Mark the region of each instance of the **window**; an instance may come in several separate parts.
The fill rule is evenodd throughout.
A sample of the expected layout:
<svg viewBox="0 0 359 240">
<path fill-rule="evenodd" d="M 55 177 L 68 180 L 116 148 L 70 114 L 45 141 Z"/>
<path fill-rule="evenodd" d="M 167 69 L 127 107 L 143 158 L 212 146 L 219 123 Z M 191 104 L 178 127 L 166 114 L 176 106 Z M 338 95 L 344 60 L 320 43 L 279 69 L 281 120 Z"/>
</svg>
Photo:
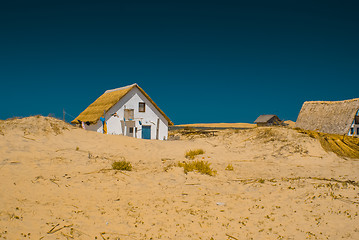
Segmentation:
<svg viewBox="0 0 359 240">
<path fill-rule="evenodd" d="M 354 133 L 354 128 L 351 128 L 350 130 L 350 134 L 353 135 Z"/>
<path fill-rule="evenodd" d="M 359 135 L 359 126 L 357 129 L 357 135 Z"/>
<path fill-rule="evenodd" d="M 139 105 L 139 112 L 145 112 L 145 103 L 144 102 L 140 102 Z"/>
<path fill-rule="evenodd" d="M 130 127 L 129 129 L 129 133 L 132 134 L 133 132 L 133 127 Z"/>
<path fill-rule="evenodd" d="M 125 109 L 124 112 L 124 117 L 126 121 L 131 120 L 135 119 L 134 118 L 134 109 Z"/>
</svg>

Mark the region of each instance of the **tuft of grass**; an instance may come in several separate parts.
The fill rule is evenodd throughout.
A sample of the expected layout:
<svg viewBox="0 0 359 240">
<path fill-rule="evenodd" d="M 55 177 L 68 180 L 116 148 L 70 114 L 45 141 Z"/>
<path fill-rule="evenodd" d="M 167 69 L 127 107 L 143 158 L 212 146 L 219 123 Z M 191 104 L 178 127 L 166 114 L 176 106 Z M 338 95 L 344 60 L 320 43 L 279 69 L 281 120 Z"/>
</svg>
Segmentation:
<svg viewBox="0 0 359 240">
<path fill-rule="evenodd" d="M 233 164 L 228 164 L 226 168 L 224 169 L 228 171 L 233 171 L 234 169 L 232 165 Z"/>
<path fill-rule="evenodd" d="M 175 165 L 176 164 L 172 163 L 170 164 L 169 164 L 163 167 L 163 169 L 166 173 L 167 172 L 175 166 Z"/>
<path fill-rule="evenodd" d="M 203 149 L 197 149 L 193 150 L 190 150 L 186 152 L 185 157 L 189 159 L 193 159 L 192 160 L 196 157 L 194 156 L 200 155 L 205 153 Z"/>
<path fill-rule="evenodd" d="M 260 179 L 257 180 L 258 182 L 263 184 L 264 182 L 265 184 L 265 179 L 260 178 Z"/>
<path fill-rule="evenodd" d="M 115 171 L 116 170 L 131 171 L 132 170 L 132 166 L 131 163 L 125 160 L 119 160 L 121 161 L 116 161 L 112 163 L 112 167 Z"/>
<path fill-rule="evenodd" d="M 210 176 L 215 176 L 217 172 L 210 167 L 211 164 L 206 161 L 200 160 L 202 161 L 197 160 L 196 161 L 186 162 L 178 162 L 178 166 L 181 167 L 183 167 L 185 175 L 186 174 L 192 171 L 197 172 L 202 174 L 206 174 Z"/>
<path fill-rule="evenodd" d="M 56 136 L 57 135 L 58 135 L 62 133 L 62 131 L 59 125 L 60 124 L 55 123 L 51 123 L 50 121 L 50 125 Z"/>
</svg>

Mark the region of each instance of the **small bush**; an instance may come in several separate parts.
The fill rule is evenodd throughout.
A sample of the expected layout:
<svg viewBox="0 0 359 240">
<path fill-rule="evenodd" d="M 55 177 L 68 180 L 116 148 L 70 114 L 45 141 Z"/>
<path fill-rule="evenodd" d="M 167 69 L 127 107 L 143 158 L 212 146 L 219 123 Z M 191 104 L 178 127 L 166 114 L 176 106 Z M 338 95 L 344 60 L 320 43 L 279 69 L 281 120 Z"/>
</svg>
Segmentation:
<svg viewBox="0 0 359 240">
<path fill-rule="evenodd" d="M 163 169 L 166 173 L 167 172 L 174 167 L 176 166 L 174 165 L 176 164 L 173 163 L 169 164 L 163 167 Z"/>
<path fill-rule="evenodd" d="M 112 167 L 115 170 L 119 170 L 130 171 L 132 170 L 132 166 L 131 163 L 125 160 L 120 160 L 122 161 L 117 161 L 113 162 Z"/>
<path fill-rule="evenodd" d="M 226 168 L 224 169 L 228 171 L 233 171 L 234 169 L 232 165 L 233 164 L 228 164 Z"/>
<path fill-rule="evenodd" d="M 212 176 L 216 175 L 217 172 L 210 167 L 211 164 L 206 161 L 202 161 L 196 160 L 197 161 L 185 162 L 179 162 L 178 165 L 179 167 L 183 167 L 184 169 L 184 173 L 188 174 L 187 173 L 192 171 L 201 173 L 202 174 L 206 174 Z"/>
<path fill-rule="evenodd" d="M 186 152 L 185 157 L 189 159 L 194 159 L 196 155 L 200 155 L 205 153 L 204 152 L 203 149 L 197 149 L 195 150 L 190 150 Z"/>
<path fill-rule="evenodd" d="M 258 182 L 263 184 L 264 182 L 265 184 L 265 179 L 260 178 L 260 179 L 257 180 Z"/>
</svg>

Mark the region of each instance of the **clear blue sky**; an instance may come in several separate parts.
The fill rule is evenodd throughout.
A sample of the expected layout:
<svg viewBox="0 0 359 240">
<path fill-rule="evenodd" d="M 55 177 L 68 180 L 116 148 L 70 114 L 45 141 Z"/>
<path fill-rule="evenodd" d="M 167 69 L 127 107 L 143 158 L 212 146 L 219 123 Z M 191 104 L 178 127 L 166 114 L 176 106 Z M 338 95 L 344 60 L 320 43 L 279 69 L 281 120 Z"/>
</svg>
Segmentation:
<svg viewBox="0 0 359 240">
<path fill-rule="evenodd" d="M 303 0 L 267 1 L 129 1 L 21 1 L 13 0 L 0 2 L 0 79 L 1 83 L 0 106 L 0 120 L 16 116 L 45 115 L 52 114 L 62 119 L 62 108 L 75 117 L 106 90 L 131 84 L 136 82 L 144 89 L 175 124 L 202 122 L 253 122 L 259 114 L 276 114 L 283 119 L 296 120 L 302 104 L 305 100 L 341 100 L 359 97 L 359 1 L 307 1 Z M 67 116 L 65 120 L 70 121 L 71 117 Z"/>
</svg>

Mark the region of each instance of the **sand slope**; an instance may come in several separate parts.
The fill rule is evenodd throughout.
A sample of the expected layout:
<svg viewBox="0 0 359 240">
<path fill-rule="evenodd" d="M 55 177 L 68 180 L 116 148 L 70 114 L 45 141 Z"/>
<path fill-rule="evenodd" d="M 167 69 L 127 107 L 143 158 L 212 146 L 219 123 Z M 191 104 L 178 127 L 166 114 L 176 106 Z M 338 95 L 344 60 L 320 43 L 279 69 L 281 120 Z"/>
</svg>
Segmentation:
<svg viewBox="0 0 359 240">
<path fill-rule="evenodd" d="M 175 125 L 175 127 L 194 127 L 211 128 L 252 128 L 256 127 L 256 124 L 244 123 L 197 123 L 193 124 L 189 124 Z"/>
<path fill-rule="evenodd" d="M 239 129 L 244 128 L 242 129 L 249 128 L 254 128 L 258 125 L 251 123 L 196 123 L 192 124 L 187 124 L 175 125 L 175 127 L 190 127 L 209 128 L 237 128 Z M 286 126 L 289 127 L 294 128 L 296 123 L 290 120 L 286 120 L 288 121 L 284 121 L 284 124 L 288 125 Z"/>
<path fill-rule="evenodd" d="M 359 161 L 342 159 L 331 153 L 325 152 L 316 140 L 287 128 L 257 128 L 245 130 L 223 130 L 213 137 L 197 137 L 175 141 L 159 141 L 135 139 L 122 136 L 109 136 L 74 128 L 55 119 L 40 117 L 0 121 L 0 239 L 212 239 L 359 239 L 359 197 L 358 193 Z M 198 148 L 205 150 L 205 154 L 196 157 L 210 162 L 218 174 L 213 177 L 191 172 L 185 175 L 182 168 L 172 166 L 177 162 L 186 160 L 184 155 L 187 150 Z M 111 170 L 112 161 L 126 159 L 132 163 L 134 171 L 126 172 Z M 234 171 L 224 170 L 231 163 Z"/>
</svg>

